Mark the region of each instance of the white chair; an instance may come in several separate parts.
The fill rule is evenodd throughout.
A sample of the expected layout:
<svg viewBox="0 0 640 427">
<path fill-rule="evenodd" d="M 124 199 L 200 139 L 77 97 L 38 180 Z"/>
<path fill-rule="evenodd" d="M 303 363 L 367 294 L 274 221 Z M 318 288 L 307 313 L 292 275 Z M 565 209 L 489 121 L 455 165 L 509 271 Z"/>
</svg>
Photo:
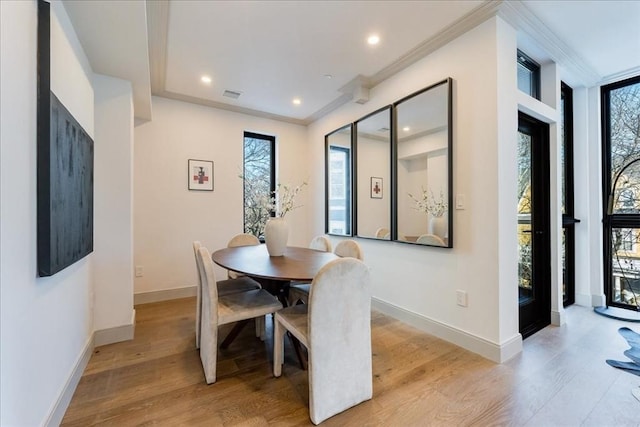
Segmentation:
<svg viewBox="0 0 640 427">
<path fill-rule="evenodd" d="M 420 236 L 419 236 L 415 243 L 422 244 L 438 246 L 446 246 L 446 245 L 443 239 L 436 235 L 432 234 L 424 234 Z"/>
<path fill-rule="evenodd" d="M 332 245 L 330 241 L 327 237 L 323 236 L 315 236 L 311 241 L 309 247 L 311 249 L 317 250 L 325 252 L 331 252 L 332 250 Z"/>
<path fill-rule="evenodd" d="M 370 274 L 365 264 L 357 259 L 347 258 L 332 261 L 321 269 L 313 280 L 308 304 L 295 305 L 281 310 L 274 315 L 274 376 L 278 377 L 282 375 L 284 333 L 288 331 L 306 347 L 309 355 L 308 374 L 309 398 L 309 410 L 311 421 L 316 424 L 372 397 L 372 379 Z"/>
<path fill-rule="evenodd" d="M 310 284 L 311 283 L 295 282 L 290 285 L 289 290 L 288 299 L 289 305 L 294 305 L 299 301 L 306 303 L 308 299 Z M 312 240 L 309 246 L 310 249 L 326 252 L 331 252 L 332 246 L 330 240 L 324 236 L 315 236 Z"/>
<path fill-rule="evenodd" d="M 390 235 L 390 230 L 387 228 L 378 228 L 376 232 L 375 237 L 379 239 L 389 239 Z"/>
<path fill-rule="evenodd" d="M 249 291 L 250 290 L 261 289 L 260 284 L 254 280 L 248 277 L 241 277 L 236 279 L 225 280 L 217 282 L 217 291 L 220 296 L 228 295 L 233 293 Z M 198 241 L 193 241 L 193 248 L 196 262 L 197 278 L 198 278 L 197 289 L 196 312 L 195 328 L 196 332 L 196 348 L 200 348 L 201 315 L 202 305 L 202 280 L 198 256 L 198 251 L 201 247 L 201 243 Z M 257 330 L 257 336 L 262 336 L 262 333 L 258 334 Z"/>
<path fill-rule="evenodd" d="M 228 242 L 227 247 L 231 247 L 250 246 L 259 245 L 260 243 L 259 239 L 255 236 L 251 234 L 243 233 L 235 236 Z M 243 274 L 232 271 L 228 271 L 228 278 L 232 279 L 244 276 Z"/>
<path fill-rule="evenodd" d="M 218 342 L 218 326 L 249 319 L 258 318 L 264 318 L 265 314 L 273 313 L 282 308 L 281 303 L 264 289 L 258 289 L 221 296 L 218 293 L 213 265 L 209 252 L 206 248 L 201 247 L 197 254 L 199 261 L 202 279 L 202 320 L 200 356 L 204 371 L 207 384 L 216 383 L 216 371 Z"/>
<path fill-rule="evenodd" d="M 360 246 L 356 241 L 352 240 L 344 240 L 336 245 L 334 252 L 337 256 L 342 257 L 346 257 L 355 258 L 360 260 L 364 260 L 363 252 Z"/>
</svg>

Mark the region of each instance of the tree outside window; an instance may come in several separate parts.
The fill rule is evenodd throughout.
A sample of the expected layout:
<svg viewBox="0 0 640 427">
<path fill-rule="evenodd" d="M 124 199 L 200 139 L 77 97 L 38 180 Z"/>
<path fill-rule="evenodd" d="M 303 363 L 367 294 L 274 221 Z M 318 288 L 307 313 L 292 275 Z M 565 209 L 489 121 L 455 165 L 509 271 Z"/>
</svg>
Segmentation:
<svg viewBox="0 0 640 427">
<path fill-rule="evenodd" d="M 244 197 L 244 232 L 255 236 L 264 242 L 264 229 L 270 213 L 267 207 L 271 195 L 275 188 L 275 137 L 271 136 L 245 132 L 244 137 L 244 165 L 243 169 Z"/>
</svg>

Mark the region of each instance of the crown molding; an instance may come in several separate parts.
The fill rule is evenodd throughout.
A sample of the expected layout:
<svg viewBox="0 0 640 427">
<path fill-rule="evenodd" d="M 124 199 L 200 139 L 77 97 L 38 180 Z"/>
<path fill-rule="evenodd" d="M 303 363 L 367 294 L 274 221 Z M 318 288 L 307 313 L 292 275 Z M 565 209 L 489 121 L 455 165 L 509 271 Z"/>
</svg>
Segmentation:
<svg viewBox="0 0 640 427">
<path fill-rule="evenodd" d="M 551 59 L 576 77 L 583 85 L 588 87 L 596 85 L 601 79 L 601 76 L 582 58 L 557 36 L 523 3 L 519 0 L 512 0 L 510 1 L 501 1 L 498 10 L 498 15 L 515 28 L 517 32 L 522 32 L 527 36 L 544 51 L 548 54 Z"/>
<path fill-rule="evenodd" d="M 162 92 L 153 93 L 155 96 L 209 107 L 238 113 L 290 123 L 292 124 L 305 126 L 311 123 L 308 121 L 266 112 L 264 111 L 222 103 L 206 99 L 191 96 L 163 90 Z"/>
<path fill-rule="evenodd" d="M 625 80 L 629 78 L 640 76 L 640 67 L 633 67 L 633 68 L 622 71 L 618 73 L 613 74 L 603 77 L 598 83 L 599 87 L 600 86 Z"/>
</svg>

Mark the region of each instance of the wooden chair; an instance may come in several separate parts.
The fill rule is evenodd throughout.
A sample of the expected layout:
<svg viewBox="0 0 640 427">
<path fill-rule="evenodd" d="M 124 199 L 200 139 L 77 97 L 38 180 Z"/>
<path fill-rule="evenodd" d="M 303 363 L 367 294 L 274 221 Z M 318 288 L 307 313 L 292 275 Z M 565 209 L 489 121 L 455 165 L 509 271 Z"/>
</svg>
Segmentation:
<svg viewBox="0 0 640 427">
<path fill-rule="evenodd" d="M 295 282 L 290 285 L 288 297 L 289 305 L 294 305 L 299 301 L 306 303 L 308 299 L 310 284 L 311 283 Z M 326 252 L 331 252 L 332 248 L 330 240 L 324 236 L 315 236 L 312 240 L 308 248 Z"/>
<path fill-rule="evenodd" d="M 420 236 L 417 238 L 416 243 L 429 245 L 440 246 L 446 246 L 445 241 L 444 243 L 443 239 L 436 235 L 432 234 L 424 234 Z"/>
<path fill-rule="evenodd" d="M 227 247 L 252 246 L 261 244 L 258 238 L 251 234 L 243 233 L 235 236 L 228 242 Z M 228 271 L 228 278 L 232 279 L 244 276 L 243 274 L 232 271 Z"/>
<path fill-rule="evenodd" d="M 309 399 L 309 410 L 311 421 L 316 424 L 372 397 L 372 363 L 370 315 L 371 311 L 370 274 L 365 264 L 357 259 L 345 258 L 331 261 L 321 269 L 313 280 L 308 303 L 285 308 L 274 315 L 274 376 L 281 377 L 283 360 L 283 341 L 285 332 L 289 331 L 307 348 L 309 356 L 308 373 Z"/>
<path fill-rule="evenodd" d="M 216 383 L 216 371 L 218 342 L 218 326 L 248 319 L 263 318 L 266 314 L 273 313 L 282 308 L 281 303 L 264 289 L 258 289 L 230 294 L 223 296 L 219 295 L 212 261 L 207 248 L 201 247 L 197 254 L 199 261 L 202 279 L 202 320 L 200 356 L 204 371 L 207 384 Z"/>
<path fill-rule="evenodd" d="M 260 284 L 254 280 L 248 277 L 241 277 L 237 279 L 224 280 L 217 282 L 217 291 L 219 296 L 227 295 L 239 292 L 243 292 L 257 289 L 261 289 Z M 201 247 L 201 243 L 198 241 L 193 241 L 193 248 L 196 262 L 197 276 L 198 280 L 197 287 L 196 316 L 195 324 L 196 336 L 196 348 L 200 348 L 201 315 L 202 305 L 202 279 L 198 256 L 198 251 Z"/>
</svg>

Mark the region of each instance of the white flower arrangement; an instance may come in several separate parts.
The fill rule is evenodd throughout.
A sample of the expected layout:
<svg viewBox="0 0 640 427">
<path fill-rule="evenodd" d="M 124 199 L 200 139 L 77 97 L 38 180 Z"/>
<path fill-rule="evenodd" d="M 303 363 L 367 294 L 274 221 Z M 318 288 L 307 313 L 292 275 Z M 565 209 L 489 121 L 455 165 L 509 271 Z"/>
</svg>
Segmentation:
<svg viewBox="0 0 640 427">
<path fill-rule="evenodd" d="M 307 185 L 307 181 L 295 187 L 293 187 L 288 184 L 284 184 L 278 183 L 276 190 L 272 192 L 272 196 L 268 202 L 266 207 L 269 212 L 275 212 L 276 217 L 283 218 L 289 212 L 302 206 L 303 205 L 295 205 L 295 199 L 302 190 L 303 187 Z"/>
<path fill-rule="evenodd" d="M 439 199 L 436 199 L 432 190 L 427 190 L 422 187 L 422 193 L 420 198 L 417 198 L 408 192 L 408 196 L 414 201 L 415 205 L 413 208 L 418 211 L 430 214 L 434 217 L 441 217 L 448 209 L 448 205 L 445 199 L 443 191 L 441 189 Z"/>
</svg>

